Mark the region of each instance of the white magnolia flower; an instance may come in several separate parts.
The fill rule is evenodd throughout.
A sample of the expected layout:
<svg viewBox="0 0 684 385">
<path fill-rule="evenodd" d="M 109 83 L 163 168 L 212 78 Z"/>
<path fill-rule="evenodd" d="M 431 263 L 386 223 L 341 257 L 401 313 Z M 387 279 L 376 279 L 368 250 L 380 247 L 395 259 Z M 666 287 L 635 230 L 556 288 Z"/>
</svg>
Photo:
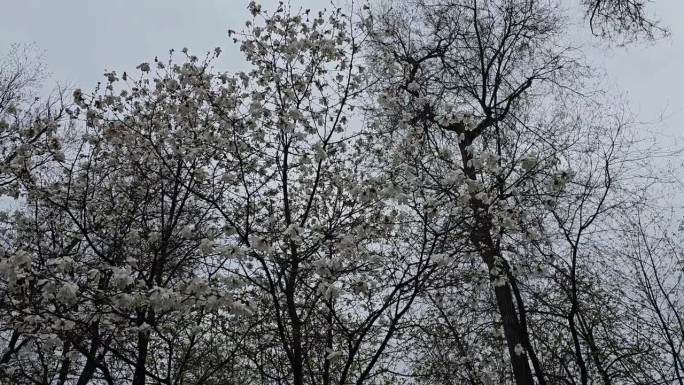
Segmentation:
<svg viewBox="0 0 684 385">
<path fill-rule="evenodd" d="M 176 301 L 175 294 L 170 290 L 166 288 L 158 287 L 154 287 L 151 291 L 148 299 L 151 306 L 155 309 L 159 311 L 163 311 L 171 309 L 176 305 Z"/>
<path fill-rule="evenodd" d="M 200 250 L 203 254 L 210 254 L 213 252 L 214 248 L 214 241 L 210 239 L 206 238 L 205 238 L 203 239 L 202 239 L 199 246 Z"/>
<path fill-rule="evenodd" d="M 519 344 L 516 344 L 514 348 L 515 354 L 519 356 L 524 354 L 525 351 L 522 345 L 518 343 Z"/>
<path fill-rule="evenodd" d="M 113 302 L 117 307 L 122 309 L 126 309 L 130 308 L 134 301 L 134 297 L 129 294 L 124 293 L 116 295 L 113 299 Z"/>
<path fill-rule="evenodd" d="M 250 236 L 249 242 L 250 241 L 251 246 L 258 251 L 266 252 L 266 251 L 270 250 L 270 248 L 267 242 L 263 239 L 257 236 Z"/>
<path fill-rule="evenodd" d="M 260 14 L 262 9 L 261 5 L 256 2 L 257 1 L 251 0 L 248 6 L 248 9 L 252 15 L 252 16 L 256 16 Z"/>
<path fill-rule="evenodd" d="M 65 256 L 52 261 L 51 260 L 51 264 L 55 265 L 58 272 L 63 273 L 65 273 L 71 271 L 74 261 L 69 257 Z"/>
<path fill-rule="evenodd" d="M 331 361 L 340 358 L 344 355 L 344 353 L 340 351 L 335 351 L 328 349 L 325 351 L 329 354 L 326 355 L 326 360 Z"/>
<path fill-rule="evenodd" d="M 143 72 L 148 72 L 150 71 L 150 67 L 149 63 L 145 62 L 144 62 L 140 64 L 139 64 L 136 68 Z"/>
<path fill-rule="evenodd" d="M 118 289 L 123 289 L 132 284 L 134 280 L 131 272 L 124 268 L 112 268 L 112 282 Z"/>
<path fill-rule="evenodd" d="M 15 266 L 16 266 L 23 269 L 28 269 L 31 267 L 32 257 L 28 252 L 22 251 L 18 251 L 14 258 L 14 262 Z"/>
<path fill-rule="evenodd" d="M 136 329 L 139 331 L 144 332 L 148 331 L 151 329 L 151 325 L 145 322 L 141 323 Z"/>
<path fill-rule="evenodd" d="M 39 282 L 39 284 L 43 284 L 42 289 L 42 294 L 43 298 L 48 299 L 50 299 L 57 291 L 57 286 L 54 282 L 48 281 L 44 282 Z"/>
<path fill-rule="evenodd" d="M 432 258 L 434 262 L 438 265 L 443 266 L 448 266 L 451 261 L 451 259 L 447 253 L 444 253 L 440 254 L 434 254 Z"/>
<path fill-rule="evenodd" d="M 521 165 L 521 166 L 525 171 L 529 171 L 533 169 L 537 163 L 537 158 L 531 155 L 522 160 Z"/>
<path fill-rule="evenodd" d="M 332 300 L 338 298 L 341 293 L 341 289 L 334 285 L 335 284 L 330 284 L 326 289 L 324 293 L 324 297 L 328 300 Z"/>
<path fill-rule="evenodd" d="M 182 228 L 179 235 L 183 238 L 188 239 L 192 237 L 193 232 L 194 228 L 191 226 L 186 226 Z"/>
<path fill-rule="evenodd" d="M 65 304 L 69 304 L 75 301 L 77 295 L 79 290 L 77 285 L 69 282 L 64 284 L 57 293 L 57 300 Z"/>
<path fill-rule="evenodd" d="M 151 231 L 148 235 L 147 238 L 150 243 L 154 243 L 161 239 L 161 235 L 159 232 L 155 231 Z"/>
<path fill-rule="evenodd" d="M 57 348 L 62 345 L 62 342 L 60 338 L 55 334 L 50 334 L 46 339 L 44 344 L 44 348 L 46 352 L 52 352 Z"/>
<path fill-rule="evenodd" d="M 73 97 L 74 101 L 77 105 L 81 105 L 83 102 L 83 95 L 82 90 L 77 88 L 73 92 Z"/>
<path fill-rule="evenodd" d="M 283 233 L 284 235 L 289 237 L 293 237 L 298 235 L 300 230 L 298 225 L 294 223 L 293 223 L 289 225 Z"/>
<path fill-rule="evenodd" d="M 360 279 L 352 284 L 352 289 L 355 294 L 368 294 L 370 289 L 368 284 L 366 280 L 362 280 Z"/>
</svg>

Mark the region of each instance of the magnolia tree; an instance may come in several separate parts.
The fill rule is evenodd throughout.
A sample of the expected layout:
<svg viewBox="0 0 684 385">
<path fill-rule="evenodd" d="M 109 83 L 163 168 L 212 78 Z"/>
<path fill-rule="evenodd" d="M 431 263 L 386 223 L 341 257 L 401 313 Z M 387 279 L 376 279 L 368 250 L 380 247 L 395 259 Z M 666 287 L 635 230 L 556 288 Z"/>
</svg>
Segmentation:
<svg viewBox="0 0 684 385">
<path fill-rule="evenodd" d="M 234 34 L 253 70 L 241 74 L 212 73 L 211 61 L 220 54 L 219 48 L 202 60 L 184 51 L 185 63 L 142 63 L 136 76 L 109 72 L 104 90 L 91 95 L 75 90 L 72 117 L 84 125 L 71 137 L 65 155 L 24 176 L 26 209 L 9 218 L 4 274 L 12 309 L 5 322 L 13 326 L 3 376 L 16 382 L 81 383 L 222 383 L 226 381 L 360 383 L 391 375 L 387 371 L 398 364 L 392 340 L 436 265 L 429 257 L 438 249 L 422 250 L 401 228 L 413 220 L 392 207 L 395 190 L 392 179 L 361 166 L 374 139 L 350 124 L 351 114 L 365 88 L 363 69 L 357 62 L 362 37 L 341 12 L 290 14 L 282 7 L 267 15 L 255 4 L 250 5 L 254 19 L 243 34 Z"/>
<path fill-rule="evenodd" d="M 44 100 L 37 96 L 42 82 L 46 76 L 40 53 L 36 51 L 36 47 L 14 44 L 0 61 L 0 190 L 4 194 L 16 198 L 20 192 L 19 174 L 32 170 L 52 154 L 61 152 L 61 144 L 56 132 L 64 112 L 65 103 L 62 99 L 62 93 L 60 89 Z"/>
<path fill-rule="evenodd" d="M 643 384 L 680 373 L 678 337 L 659 338 L 678 312 L 674 304 L 663 308 L 658 298 L 673 296 L 666 290 L 654 293 L 652 277 L 632 285 L 627 272 L 613 267 L 609 260 L 620 240 L 607 245 L 599 234 L 623 223 L 612 211 L 627 212 L 630 143 L 625 122 L 608 107 L 569 91 L 585 74 L 582 64 L 560 44 L 564 30 L 558 8 L 533 1 L 434 1 L 341 11 L 293 11 L 282 4 L 271 13 L 250 2 L 252 18 L 241 32 L 229 31 L 250 66 L 246 72 L 220 72 L 214 67 L 221 48 L 199 57 L 185 49 L 166 60 L 139 64 L 135 74 L 108 72 L 101 87 L 92 92 L 76 89 L 63 117 L 45 112 L 46 119 L 25 120 L 24 144 L 2 139 L 8 154 L 21 154 L 6 174 L 20 208 L 1 216 L 0 293 L 0 381 L 21 384 L 379 384 L 402 383 L 495 384 Z M 647 314 L 619 293 L 644 287 L 653 313 L 671 317 L 636 335 L 632 324 Z M 650 356 L 656 347 L 668 355 L 664 362 Z M 638 265 L 645 277 L 661 265 Z"/>
<path fill-rule="evenodd" d="M 380 94 L 371 112 L 392 145 L 396 172 L 429 192 L 427 199 L 436 205 L 437 231 L 457 237 L 449 244 L 457 246 L 448 272 L 426 291 L 428 325 L 423 324 L 422 347 L 415 363 L 418 378 L 427 382 L 478 383 L 637 383 L 650 374 L 637 363 L 652 353 L 646 342 L 634 335 L 633 324 L 640 317 L 627 302 L 620 301 L 620 280 L 626 270 L 607 269 L 605 233 L 613 226 L 609 214 L 633 200 L 622 181 L 635 179 L 630 175 L 632 144 L 622 112 L 591 100 L 575 97 L 571 91 L 585 75 L 585 68 L 561 42 L 564 29 L 557 10 L 550 4 L 527 1 L 505 2 L 418 1 L 385 9 L 366 20 L 372 53 L 370 59 Z"/>
</svg>

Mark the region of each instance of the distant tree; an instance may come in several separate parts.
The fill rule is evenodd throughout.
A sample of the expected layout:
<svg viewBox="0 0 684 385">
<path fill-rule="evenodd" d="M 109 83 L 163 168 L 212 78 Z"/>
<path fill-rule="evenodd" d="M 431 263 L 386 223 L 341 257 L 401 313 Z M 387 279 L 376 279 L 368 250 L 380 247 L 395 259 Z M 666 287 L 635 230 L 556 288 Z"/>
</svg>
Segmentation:
<svg viewBox="0 0 684 385">
<path fill-rule="evenodd" d="M 665 35 L 668 33 L 666 28 L 661 25 L 648 11 L 647 7 L 651 0 L 582 0 L 586 10 L 586 14 L 592 33 L 598 36 L 622 42 L 632 41 L 640 38 L 653 39 L 661 35 Z"/>
<path fill-rule="evenodd" d="M 60 99 L 62 94 L 58 91 L 56 95 L 42 101 L 39 95 L 39 89 L 46 75 L 42 57 L 33 46 L 14 44 L 0 61 L 0 191 L 16 197 L 19 192 L 16 173 L 33 167 L 33 163 L 40 163 L 40 156 L 52 152 L 60 153 L 60 143 L 54 134 L 58 127 L 57 123 L 64 112 Z"/>
</svg>

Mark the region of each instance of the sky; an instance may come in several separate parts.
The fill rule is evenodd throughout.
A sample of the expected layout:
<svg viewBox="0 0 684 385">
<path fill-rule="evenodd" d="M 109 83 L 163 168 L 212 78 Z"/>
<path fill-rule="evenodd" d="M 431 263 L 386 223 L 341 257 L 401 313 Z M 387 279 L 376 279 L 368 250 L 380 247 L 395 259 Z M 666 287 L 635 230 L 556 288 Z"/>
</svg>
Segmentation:
<svg viewBox="0 0 684 385">
<path fill-rule="evenodd" d="M 165 57 L 171 47 L 179 51 L 184 46 L 199 55 L 220 45 L 225 51 L 221 63 L 228 69 L 239 69 L 243 64 L 238 51 L 227 38 L 227 29 L 239 29 L 248 18 L 247 0 L 0 0 L 0 53 L 5 52 L 10 43 L 34 43 L 45 55 L 45 61 L 51 74 L 51 81 L 86 89 L 94 87 L 106 70 L 129 71 L 142 61 L 150 61 L 156 56 Z M 680 92 L 684 84 L 684 24 L 678 21 L 684 13 L 684 2 L 677 0 L 655 0 L 650 9 L 671 31 L 671 37 L 648 44 L 635 44 L 624 48 L 608 47 L 587 36 L 580 38 L 591 63 L 605 74 L 603 83 L 607 89 L 626 100 L 638 120 L 660 135 L 671 137 L 678 136 L 684 124 L 684 93 Z M 326 0 L 291 0 L 292 6 L 316 9 L 331 4 Z M 276 0 L 261 1 L 265 8 L 274 7 Z"/>
<path fill-rule="evenodd" d="M 681 18 L 684 13 L 684 2 L 677 0 L 655 0 L 651 5 L 651 10 L 671 32 L 671 36 L 651 43 L 639 43 L 620 48 L 613 47 L 609 48 L 601 44 L 586 45 L 585 49 L 591 62 L 605 73 L 605 84 L 610 91 L 624 95 L 632 110 L 641 122 L 649 126 L 656 132 L 669 136 L 682 136 L 682 128 L 684 128 L 684 94 L 681 90 L 684 86 L 684 26 L 681 22 Z"/>
</svg>

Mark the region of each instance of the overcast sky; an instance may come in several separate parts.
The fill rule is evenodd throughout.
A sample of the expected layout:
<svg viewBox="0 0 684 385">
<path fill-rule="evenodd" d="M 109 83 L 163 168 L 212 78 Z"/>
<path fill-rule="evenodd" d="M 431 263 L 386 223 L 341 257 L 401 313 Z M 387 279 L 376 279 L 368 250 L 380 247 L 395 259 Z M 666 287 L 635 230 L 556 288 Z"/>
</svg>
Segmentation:
<svg viewBox="0 0 684 385">
<path fill-rule="evenodd" d="M 129 70 L 142 61 L 149 61 L 156 55 L 165 56 L 170 48 L 180 49 L 186 46 L 197 55 L 220 45 L 226 53 L 221 63 L 232 69 L 241 64 L 239 53 L 229 42 L 226 31 L 230 28 L 239 29 L 247 19 L 246 0 L 7 0 L 0 0 L 0 51 L 4 52 L 10 43 L 34 43 L 45 52 L 46 63 L 52 75 L 52 80 L 88 89 L 101 80 L 104 70 Z M 585 47 L 592 62 L 607 73 L 606 84 L 612 92 L 624 94 L 639 119 L 663 134 L 677 135 L 684 124 L 684 95 L 681 91 L 684 85 L 684 25 L 679 21 L 684 12 L 684 3 L 680 0 L 656 0 L 652 9 L 671 30 L 673 36 L 650 45 L 638 44 L 625 48 Z M 291 0 L 291 4 L 316 9 L 330 3 L 324 0 Z M 267 9 L 277 1 L 261 1 Z M 580 0 L 567 0 L 570 7 Z"/>
</svg>

